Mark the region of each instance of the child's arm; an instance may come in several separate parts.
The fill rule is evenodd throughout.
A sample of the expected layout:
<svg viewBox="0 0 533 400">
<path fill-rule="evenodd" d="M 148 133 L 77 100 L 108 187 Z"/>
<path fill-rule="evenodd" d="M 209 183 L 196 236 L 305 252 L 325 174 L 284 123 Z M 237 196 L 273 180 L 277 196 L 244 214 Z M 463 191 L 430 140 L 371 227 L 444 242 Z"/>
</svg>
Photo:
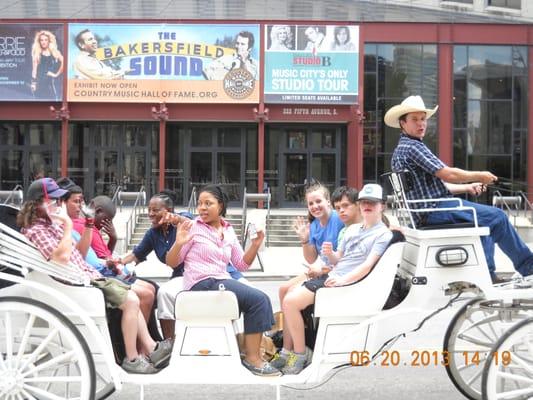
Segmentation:
<svg viewBox="0 0 533 400">
<path fill-rule="evenodd" d="M 328 278 L 325 282 L 325 287 L 342 286 L 347 285 L 358 281 L 367 275 L 380 258 L 380 256 L 372 252 L 363 263 L 358 266 L 351 272 L 347 274 L 342 277 L 334 278 L 335 277 Z"/>
<path fill-rule="evenodd" d="M 330 265 L 335 265 L 340 259 L 343 255 L 343 251 L 339 250 L 337 251 L 333 251 L 333 244 L 330 242 L 323 242 L 321 250 L 322 250 L 322 254 L 326 256 L 328 258 Z"/>
</svg>

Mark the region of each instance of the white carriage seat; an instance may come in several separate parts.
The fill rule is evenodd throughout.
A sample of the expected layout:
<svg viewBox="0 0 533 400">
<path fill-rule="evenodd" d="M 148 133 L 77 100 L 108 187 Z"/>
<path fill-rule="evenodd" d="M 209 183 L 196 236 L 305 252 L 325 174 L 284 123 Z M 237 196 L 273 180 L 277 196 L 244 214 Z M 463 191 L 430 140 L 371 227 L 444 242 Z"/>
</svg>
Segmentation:
<svg viewBox="0 0 533 400">
<path fill-rule="evenodd" d="M 399 242 L 390 245 L 374 267 L 365 278 L 351 285 L 331 288 L 322 288 L 317 291 L 315 301 L 315 309 L 314 313 L 316 317 L 338 317 L 367 316 L 376 314 L 382 310 L 390 294 L 394 281 L 394 279 L 402 258 L 402 254 L 405 242 Z"/>
<path fill-rule="evenodd" d="M 411 172 L 406 170 L 401 172 L 391 172 L 381 175 L 387 177 L 392 188 L 394 200 L 393 207 L 393 211 L 396 215 L 401 226 L 419 230 L 456 229 L 478 227 L 476 210 L 474 208 L 463 205 L 462 199 L 454 197 L 434 199 L 408 199 L 406 193 L 411 190 L 413 177 Z M 471 212 L 473 216 L 473 222 L 465 222 L 449 224 L 427 225 L 421 222 L 415 223 L 415 219 L 414 214 L 422 215 L 426 215 L 431 212 L 445 212 L 447 211 L 464 211 Z M 452 207 L 438 207 L 439 203 L 450 202 L 457 203 Z"/>
<path fill-rule="evenodd" d="M 192 320 L 200 320 L 208 318 L 219 319 L 235 320 L 239 319 L 239 310 L 236 296 L 233 292 L 225 290 L 220 290 L 216 291 L 183 291 L 178 294 L 176 298 L 175 309 L 175 313 L 176 319 L 185 321 Z"/>
</svg>

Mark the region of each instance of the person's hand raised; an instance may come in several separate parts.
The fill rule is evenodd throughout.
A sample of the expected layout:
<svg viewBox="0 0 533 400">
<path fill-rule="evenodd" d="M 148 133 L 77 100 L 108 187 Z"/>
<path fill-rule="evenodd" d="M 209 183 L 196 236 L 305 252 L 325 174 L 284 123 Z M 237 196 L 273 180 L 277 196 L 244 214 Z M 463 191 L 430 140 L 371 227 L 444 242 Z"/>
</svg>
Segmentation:
<svg viewBox="0 0 533 400">
<path fill-rule="evenodd" d="M 176 237 L 176 243 L 180 245 L 183 245 L 187 243 L 192 239 L 192 235 L 190 235 L 190 229 L 192 228 L 193 222 L 192 220 L 187 220 L 180 223 L 177 228 Z"/>
<path fill-rule="evenodd" d="M 297 217 L 292 226 L 295 232 L 298 236 L 302 244 L 306 244 L 309 240 L 310 230 L 309 222 L 307 221 L 302 217 Z"/>
</svg>

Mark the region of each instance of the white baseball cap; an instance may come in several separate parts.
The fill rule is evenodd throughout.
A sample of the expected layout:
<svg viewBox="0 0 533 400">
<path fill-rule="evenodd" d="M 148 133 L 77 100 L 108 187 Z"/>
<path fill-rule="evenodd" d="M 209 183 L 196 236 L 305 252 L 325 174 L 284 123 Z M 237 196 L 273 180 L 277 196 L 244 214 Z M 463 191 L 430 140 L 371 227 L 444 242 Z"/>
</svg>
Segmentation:
<svg viewBox="0 0 533 400">
<path fill-rule="evenodd" d="M 384 200 L 383 190 L 381 186 L 377 184 L 366 184 L 359 193 L 358 200 L 367 200 L 377 202 L 383 202 Z"/>
</svg>

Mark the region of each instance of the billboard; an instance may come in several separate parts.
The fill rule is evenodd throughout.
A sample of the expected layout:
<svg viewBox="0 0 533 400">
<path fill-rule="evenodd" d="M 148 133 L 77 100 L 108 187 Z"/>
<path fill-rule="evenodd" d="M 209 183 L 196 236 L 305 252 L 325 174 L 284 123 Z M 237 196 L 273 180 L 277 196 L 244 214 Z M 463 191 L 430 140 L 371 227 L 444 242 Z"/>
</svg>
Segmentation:
<svg viewBox="0 0 533 400">
<path fill-rule="evenodd" d="M 265 70 L 264 95 L 266 103 L 315 104 L 356 104 L 358 99 L 359 27 L 350 25 L 327 26 L 321 25 L 266 25 L 265 30 Z"/>
<path fill-rule="evenodd" d="M 202 25 L 192 24 L 109 24 L 73 23 L 69 25 L 68 101 L 99 102 L 125 102 L 210 103 L 257 103 L 259 99 L 259 47 L 256 42 L 259 37 L 259 25 L 241 24 L 237 25 L 223 24 Z"/>
<path fill-rule="evenodd" d="M 63 88 L 64 53 L 63 42 L 63 28 L 61 24 L 29 24 L 13 23 L 13 24 L 0 24 L 0 101 L 61 101 Z"/>
</svg>

